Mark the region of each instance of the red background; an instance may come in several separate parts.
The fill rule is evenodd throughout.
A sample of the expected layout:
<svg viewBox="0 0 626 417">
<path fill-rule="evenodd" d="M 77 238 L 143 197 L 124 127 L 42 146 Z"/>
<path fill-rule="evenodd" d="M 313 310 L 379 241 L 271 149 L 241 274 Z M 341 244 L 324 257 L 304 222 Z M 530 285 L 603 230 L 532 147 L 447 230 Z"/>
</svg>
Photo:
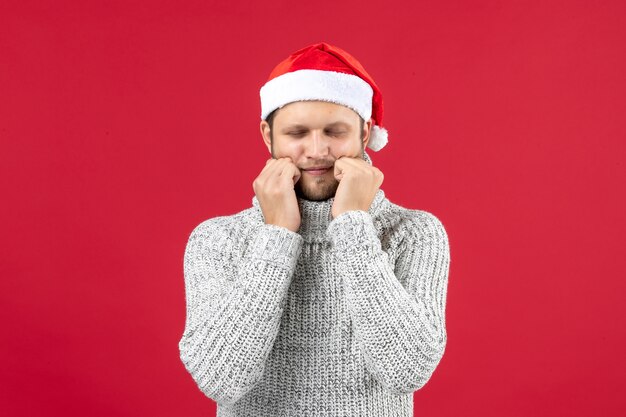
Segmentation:
<svg viewBox="0 0 626 417">
<path fill-rule="evenodd" d="M 0 410 L 6 416 L 209 416 L 216 405 L 199 391 L 177 356 L 184 323 L 183 251 L 190 231 L 208 217 L 231 214 L 251 206 L 252 182 L 269 156 L 258 131 L 260 108 L 258 92 L 274 65 L 294 50 L 322 40 L 349 50 L 365 67 L 383 91 L 390 144 L 371 159 L 385 174 L 384 190 L 392 202 L 433 212 L 446 226 L 452 248 L 447 311 L 448 345 L 443 359 L 427 386 L 415 393 L 415 416 L 556 416 L 625 415 L 624 246 L 626 7 L 622 1 L 511 1 L 299 2 L 276 0 L 267 3 L 214 1 L 0 2 L 0 169 L 2 189 L 0 249 L 2 253 L 0 299 L 2 309 Z"/>
</svg>

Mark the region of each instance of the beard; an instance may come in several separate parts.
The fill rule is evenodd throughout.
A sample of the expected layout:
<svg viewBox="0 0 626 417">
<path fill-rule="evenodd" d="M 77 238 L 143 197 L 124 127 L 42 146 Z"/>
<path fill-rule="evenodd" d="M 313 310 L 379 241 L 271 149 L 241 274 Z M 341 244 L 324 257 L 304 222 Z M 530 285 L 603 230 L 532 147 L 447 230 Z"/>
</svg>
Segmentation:
<svg viewBox="0 0 626 417">
<path fill-rule="evenodd" d="M 335 196 L 337 189 L 339 185 L 339 181 L 335 179 L 333 175 L 315 177 L 305 185 L 301 177 L 294 186 L 294 190 L 297 197 L 312 201 L 322 201 L 327 200 Z M 359 155 L 354 156 L 365 160 L 364 151 L 364 145 L 362 141 L 360 141 L 361 149 Z M 274 143 L 272 138 L 271 145 L 271 152 L 272 158 L 277 159 L 274 153 Z M 316 161 L 316 165 L 330 165 L 325 161 Z M 329 169 L 333 172 L 334 166 Z"/>
<path fill-rule="evenodd" d="M 317 176 L 312 178 L 305 184 L 301 177 L 299 181 L 294 186 L 294 190 L 297 196 L 304 199 L 314 201 L 322 201 L 327 200 L 335 196 L 339 183 L 332 174 L 334 170 L 334 166 L 330 166 L 330 174 L 328 173 L 322 176 Z M 361 150 L 359 155 L 351 156 L 356 158 L 365 159 L 363 142 L 361 142 Z M 316 161 L 316 165 L 330 165 L 325 161 Z"/>
<path fill-rule="evenodd" d="M 326 174 L 322 176 L 310 179 L 306 184 L 302 181 L 302 177 L 294 186 L 294 190 L 297 196 L 304 199 L 314 201 L 323 201 L 335 196 L 336 191 L 340 183 L 331 175 Z M 333 168 L 331 166 L 331 173 Z"/>
</svg>

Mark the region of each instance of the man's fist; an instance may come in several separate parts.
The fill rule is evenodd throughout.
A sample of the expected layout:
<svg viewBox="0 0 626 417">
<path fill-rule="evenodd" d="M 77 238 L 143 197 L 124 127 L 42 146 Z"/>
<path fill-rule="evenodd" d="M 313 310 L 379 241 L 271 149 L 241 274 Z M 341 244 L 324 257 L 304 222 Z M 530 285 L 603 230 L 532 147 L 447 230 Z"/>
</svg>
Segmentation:
<svg viewBox="0 0 626 417">
<path fill-rule="evenodd" d="M 262 210 L 266 224 L 272 224 L 284 227 L 296 233 L 300 229 L 301 219 L 297 198 L 294 190 L 294 186 L 301 177 L 300 171 L 289 157 L 284 158 L 272 159 L 267 160 L 265 166 L 257 178 L 253 181 L 253 188 Z"/>
<path fill-rule="evenodd" d="M 368 211 L 370 206 L 374 199 L 376 194 L 384 179 L 383 173 L 377 168 L 362 159 L 352 157 L 344 156 L 337 159 L 334 166 L 334 176 L 339 182 L 331 211 L 332 217 L 335 218 L 345 211 L 352 210 L 357 210 Z"/>
</svg>

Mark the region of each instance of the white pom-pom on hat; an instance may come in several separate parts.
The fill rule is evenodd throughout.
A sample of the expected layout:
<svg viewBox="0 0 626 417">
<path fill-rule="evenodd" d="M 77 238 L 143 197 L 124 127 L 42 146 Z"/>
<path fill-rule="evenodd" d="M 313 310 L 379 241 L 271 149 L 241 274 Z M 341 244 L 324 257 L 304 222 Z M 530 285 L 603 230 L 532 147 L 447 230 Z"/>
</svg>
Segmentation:
<svg viewBox="0 0 626 417">
<path fill-rule="evenodd" d="M 387 144 L 388 140 L 388 133 L 386 129 L 378 126 L 373 124 L 370 136 L 367 147 L 375 151 L 379 151 L 381 149 Z"/>
</svg>

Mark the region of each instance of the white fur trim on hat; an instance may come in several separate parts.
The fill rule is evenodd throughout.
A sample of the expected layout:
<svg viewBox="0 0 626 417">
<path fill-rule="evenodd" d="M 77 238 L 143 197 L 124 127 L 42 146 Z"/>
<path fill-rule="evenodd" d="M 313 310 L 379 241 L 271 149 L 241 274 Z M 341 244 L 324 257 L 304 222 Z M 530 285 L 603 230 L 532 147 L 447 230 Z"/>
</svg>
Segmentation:
<svg viewBox="0 0 626 417">
<path fill-rule="evenodd" d="M 365 120 L 371 118 L 373 89 L 366 81 L 355 75 L 332 71 L 307 69 L 303 69 L 283 74 L 270 80 L 260 89 L 261 105 L 261 119 L 263 120 L 273 111 L 289 103 L 297 101 L 314 100 L 327 101 L 344 105 L 352 109 Z"/>
<path fill-rule="evenodd" d="M 373 125 L 370 133 L 370 137 L 368 142 L 367 147 L 375 151 L 378 151 L 384 147 L 388 142 L 388 133 L 386 129 L 377 125 Z"/>
</svg>

